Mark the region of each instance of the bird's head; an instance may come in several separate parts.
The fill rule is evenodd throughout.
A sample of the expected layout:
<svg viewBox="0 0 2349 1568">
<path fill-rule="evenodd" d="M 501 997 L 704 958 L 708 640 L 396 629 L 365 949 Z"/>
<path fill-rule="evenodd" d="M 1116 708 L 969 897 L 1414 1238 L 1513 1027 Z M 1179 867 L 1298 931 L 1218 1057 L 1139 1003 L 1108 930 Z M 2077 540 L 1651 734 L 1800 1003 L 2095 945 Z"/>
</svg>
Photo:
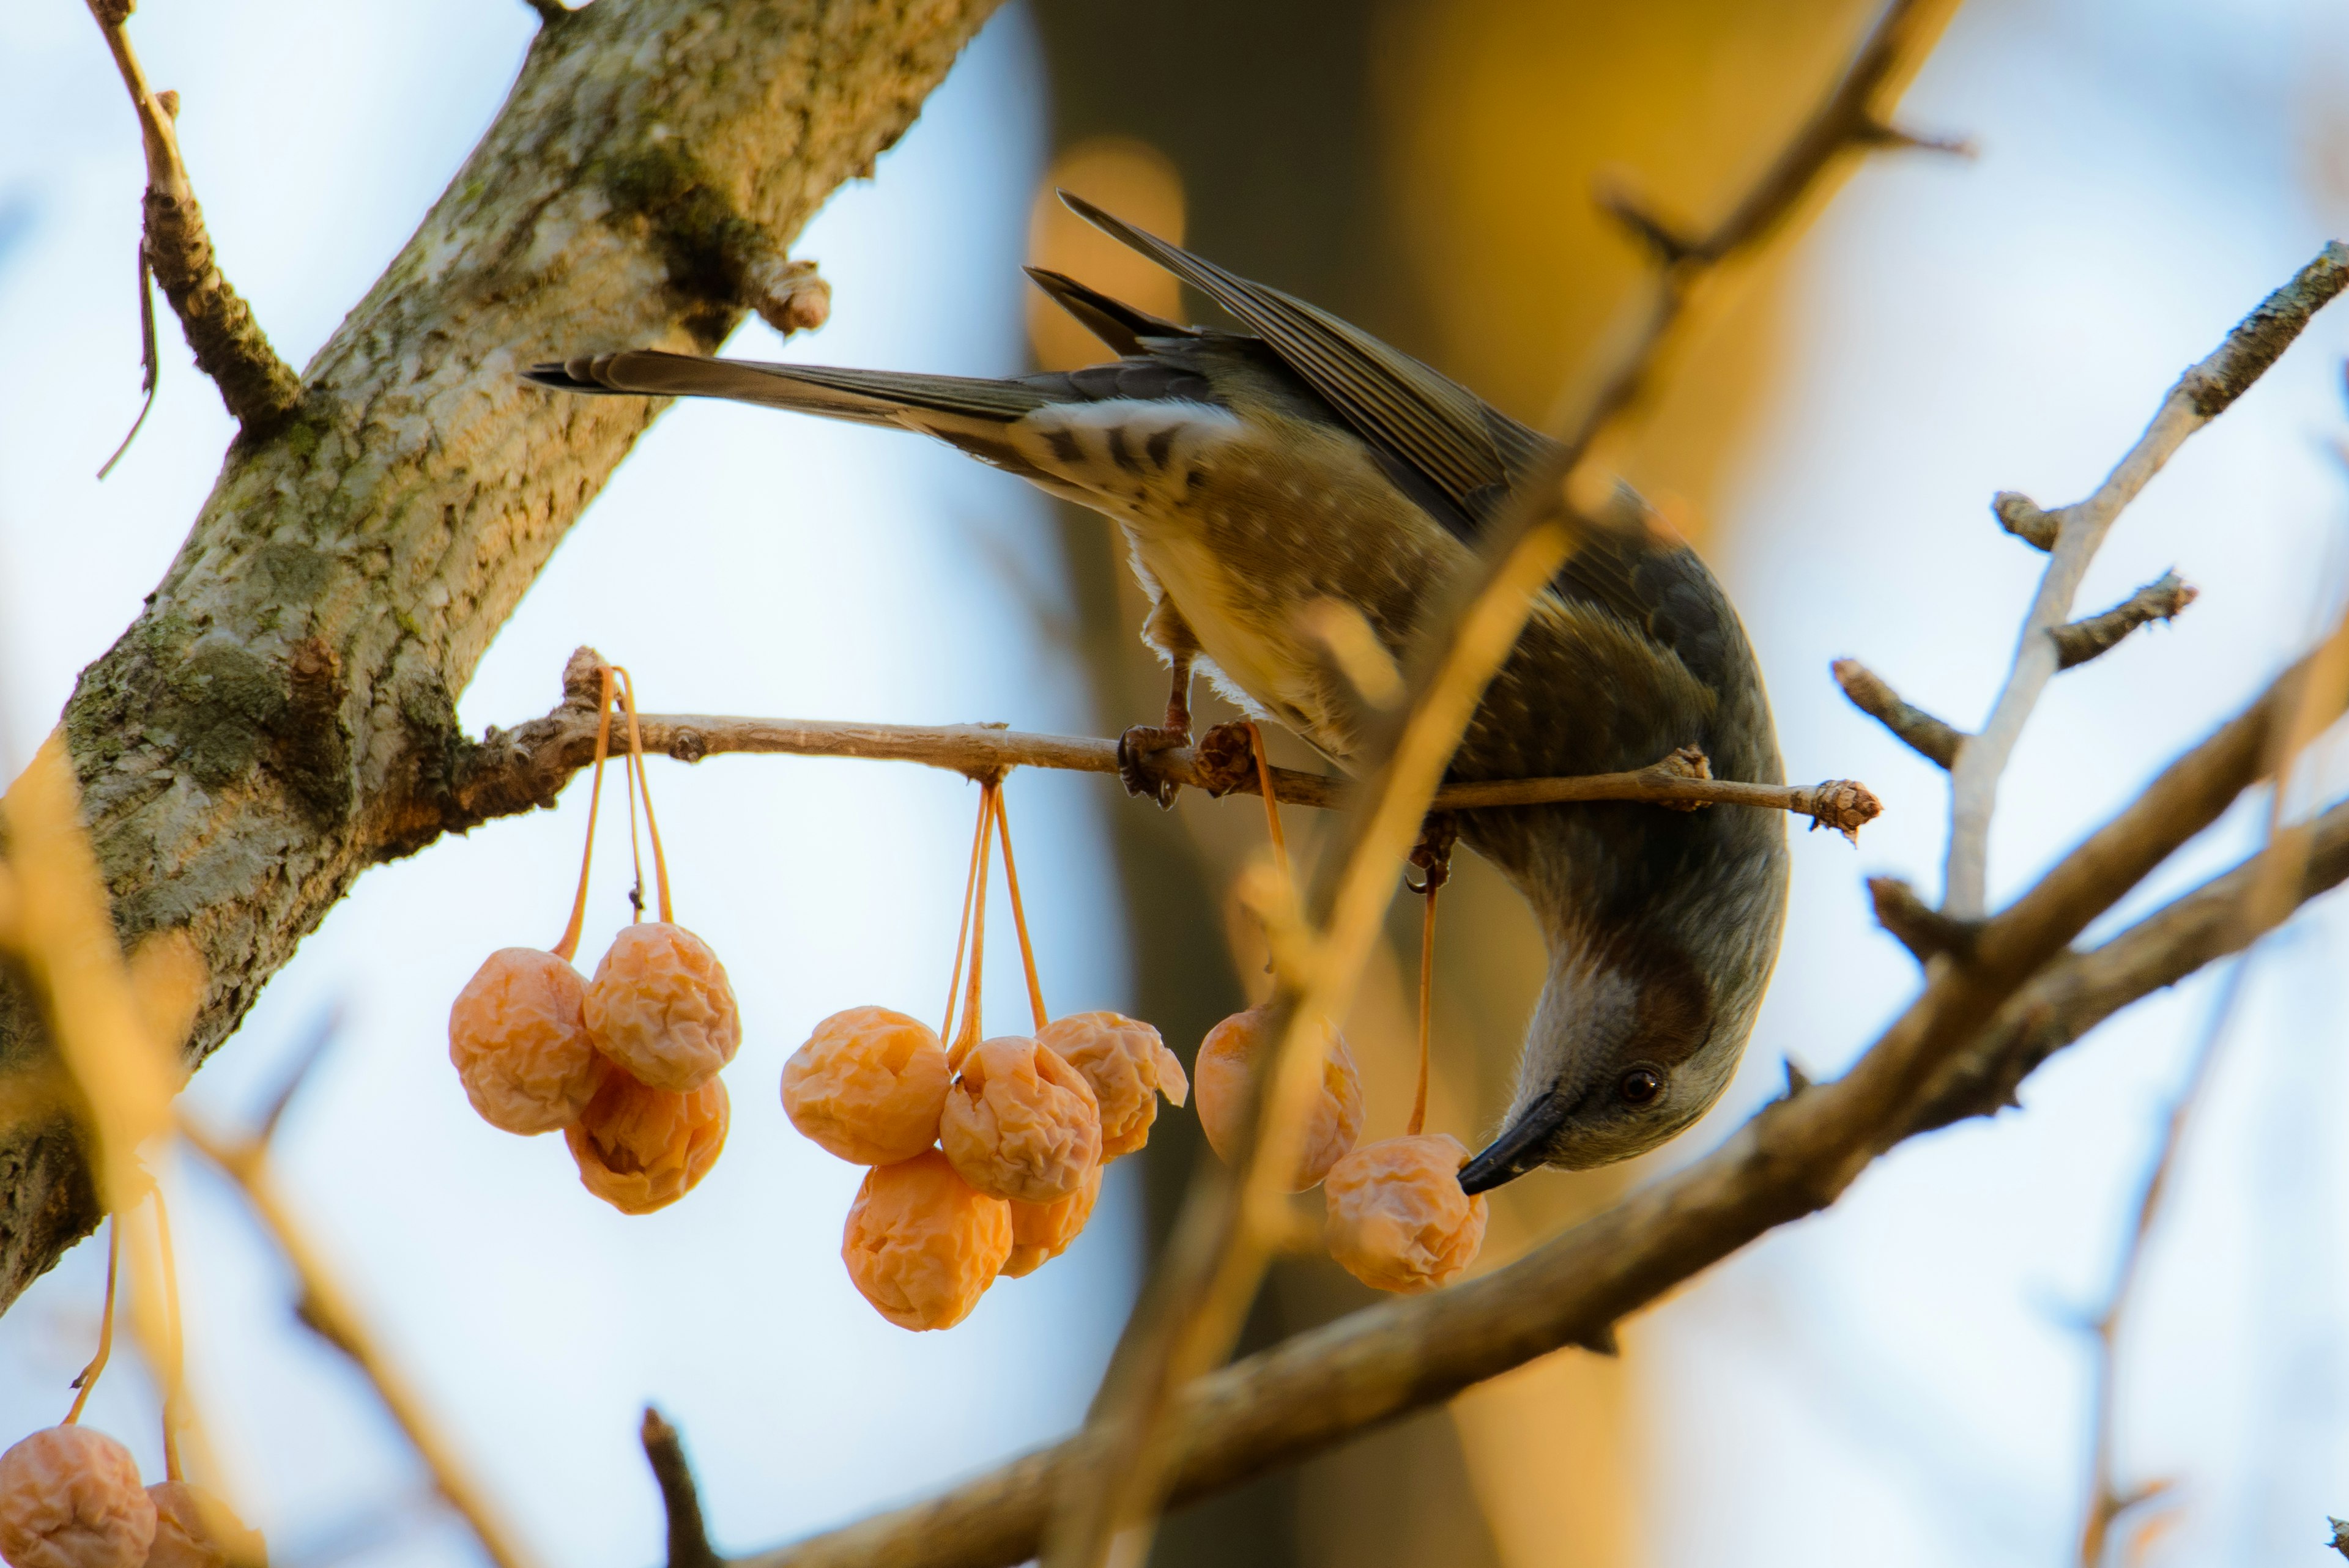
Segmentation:
<svg viewBox="0 0 2349 1568">
<path fill-rule="evenodd" d="M 1776 945 L 1775 920 L 1765 943 L 1736 939 L 1688 945 L 1655 931 L 1568 934 L 1552 941 L 1549 974 L 1527 1035 L 1513 1103 L 1499 1135 L 1462 1170 L 1462 1185 L 1470 1194 L 1492 1190 L 1541 1165 L 1582 1170 L 1625 1160 L 1653 1149 L 1693 1123 L 1716 1101 L 1735 1072 Z"/>
</svg>

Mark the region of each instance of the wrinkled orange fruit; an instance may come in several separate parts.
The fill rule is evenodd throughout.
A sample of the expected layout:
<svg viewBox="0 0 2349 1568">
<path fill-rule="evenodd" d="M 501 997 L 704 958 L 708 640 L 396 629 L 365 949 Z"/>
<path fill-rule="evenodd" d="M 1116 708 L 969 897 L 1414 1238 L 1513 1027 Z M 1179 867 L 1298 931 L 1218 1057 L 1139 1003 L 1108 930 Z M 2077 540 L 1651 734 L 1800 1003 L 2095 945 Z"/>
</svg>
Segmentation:
<svg viewBox="0 0 2349 1568">
<path fill-rule="evenodd" d="M 927 1025 L 900 1013 L 869 1006 L 836 1013 L 817 1025 L 811 1038 L 786 1061 L 781 1078 L 781 1101 L 791 1120 L 802 1134 L 839 1158 L 859 1164 L 879 1165 L 909 1160 L 935 1142 L 952 1077 L 944 1046 Z"/>
<path fill-rule="evenodd" d="M 1076 1192 L 1048 1205 L 1011 1202 L 1012 1248 L 1000 1272 L 1009 1277 L 1022 1277 L 1061 1253 L 1083 1230 L 1098 1201 L 1103 1168 L 1097 1164 Z"/>
<path fill-rule="evenodd" d="M 1159 1093 L 1179 1108 L 1189 1095 L 1189 1084 L 1179 1059 L 1164 1045 L 1158 1030 L 1147 1023 L 1112 1012 L 1098 1011 L 1068 1016 L 1052 1021 L 1036 1034 L 1037 1043 L 1053 1050 L 1079 1069 L 1094 1093 L 1102 1126 L 1102 1158 L 1105 1161 L 1143 1149 L 1156 1117 Z"/>
<path fill-rule="evenodd" d="M 566 1140 L 586 1189 L 626 1213 L 644 1215 L 677 1202 L 706 1175 L 722 1150 L 730 1124 L 730 1103 L 722 1079 L 713 1078 L 688 1095 L 646 1087 L 626 1073 L 612 1073 L 576 1122 L 564 1130 Z"/>
<path fill-rule="evenodd" d="M 73 1424 L 34 1432 L 0 1454 L 0 1555 L 14 1568 L 140 1568 L 157 1534 L 156 1508 L 140 1483 L 135 1460 L 120 1442 L 91 1429 Z"/>
<path fill-rule="evenodd" d="M 1268 1006 L 1261 1005 L 1230 1016 L 1216 1025 L 1202 1043 L 1193 1068 L 1196 1111 L 1208 1141 L 1219 1157 L 1230 1161 L 1242 1135 L 1241 1114 L 1252 1061 L 1264 1046 Z M 1325 1047 L 1321 1089 L 1307 1124 L 1297 1165 L 1288 1190 L 1301 1192 L 1321 1181 L 1332 1166 L 1353 1147 L 1363 1120 L 1361 1084 L 1349 1048 L 1334 1026 L 1324 1025 Z"/>
<path fill-rule="evenodd" d="M 1481 1248 L 1489 1213 L 1485 1197 L 1464 1193 L 1457 1173 L 1469 1156 L 1465 1147 L 1448 1134 L 1398 1137 L 1356 1148 L 1331 1167 L 1325 1181 L 1328 1218 L 1326 1239 L 1331 1255 L 1355 1277 L 1376 1289 L 1403 1293 L 1423 1292 L 1452 1282 L 1467 1267 Z"/>
<path fill-rule="evenodd" d="M 1050 1204 L 1078 1191 L 1101 1158 L 1102 1122 L 1092 1091 L 1082 1074 L 1057 1053 L 1024 1037 L 999 1037 L 981 1041 L 966 1053 L 941 1119 L 940 1145 L 958 1173 L 977 1191 L 1002 1200 Z"/>
<path fill-rule="evenodd" d="M 492 954 L 456 997 L 449 1016 L 450 1055 L 474 1109 L 492 1126 L 524 1136 L 555 1130 L 578 1118 L 610 1068 L 589 1036 L 582 1014 L 587 985 L 571 965 L 550 952 L 512 946 Z"/>
<path fill-rule="evenodd" d="M 582 1007 L 585 1024 L 597 1048 L 646 1086 L 688 1094 L 702 1087 L 733 1058 L 740 1040 L 739 1011 L 723 967 L 709 946 L 681 926 L 663 922 L 639 922 L 622 928 L 599 965 Z"/>
<path fill-rule="evenodd" d="M 219 1497 L 186 1482 L 165 1480 L 145 1489 L 157 1508 L 158 1529 L 146 1560 L 146 1568 L 266 1568 L 266 1548 L 262 1535 L 239 1522 Z"/>
<path fill-rule="evenodd" d="M 889 1321 L 909 1330 L 944 1329 L 963 1321 L 1000 1271 L 1014 1244 L 1010 1205 L 974 1191 L 938 1150 L 926 1150 L 910 1160 L 869 1170 L 847 1216 L 841 1254 L 857 1290 Z"/>
</svg>

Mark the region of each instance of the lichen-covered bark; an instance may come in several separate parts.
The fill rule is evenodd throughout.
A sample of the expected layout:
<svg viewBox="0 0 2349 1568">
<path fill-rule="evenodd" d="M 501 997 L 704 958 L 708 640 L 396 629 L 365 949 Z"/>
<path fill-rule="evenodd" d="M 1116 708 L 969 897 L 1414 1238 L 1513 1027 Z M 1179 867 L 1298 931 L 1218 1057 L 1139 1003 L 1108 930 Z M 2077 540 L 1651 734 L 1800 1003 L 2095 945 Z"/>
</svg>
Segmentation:
<svg viewBox="0 0 2349 1568">
<path fill-rule="evenodd" d="M 552 397 L 515 377 L 533 360 L 636 346 L 709 352 L 740 320 L 746 296 L 827 195 L 895 140 L 997 0 L 596 0 L 542 33 L 502 114 L 401 253 L 305 371 L 299 407 L 263 439 L 239 439 L 180 554 L 138 621 L 83 676 L 64 717 L 88 814 L 126 942 L 165 928 L 187 931 L 211 967 L 188 1057 L 200 1062 L 362 871 L 469 823 L 446 785 L 469 769 L 452 698 L 564 532 L 658 409 L 644 401 Z M 63 1118 L 0 1133 L 0 1308 L 96 1222 L 98 1207 L 71 1130 Z M 42 1070 L 49 1049 L 22 990 L 0 980 L 0 1070 Z"/>
</svg>

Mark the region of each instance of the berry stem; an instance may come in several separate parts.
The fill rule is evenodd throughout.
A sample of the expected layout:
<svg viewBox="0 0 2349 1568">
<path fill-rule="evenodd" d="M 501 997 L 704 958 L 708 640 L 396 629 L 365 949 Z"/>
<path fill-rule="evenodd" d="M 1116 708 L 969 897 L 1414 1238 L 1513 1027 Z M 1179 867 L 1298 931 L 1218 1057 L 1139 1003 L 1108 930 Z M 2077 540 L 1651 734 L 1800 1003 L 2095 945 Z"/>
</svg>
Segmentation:
<svg viewBox="0 0 2349 1568">
<path fill-rule="evenodd" d="M 92 1390 L 109 1359 L 113 1333 L 120 1247 L 119 1224 L 116 1219 L 109 1217 L 108 1272 L 97 1354 L 76 1380 L 77 1395 L 62 1425 L 77 1425 Z"/>
<path fill-rule="evenodd" d="M 1018 880 L 1008 819 L 1006 796 L 999 785 L 996 798 L 995 815 L 1000 839 L 1010 902 L 1020 947 L 1035 1028 L 1040 1033 L 1049 1022 Z"/>
<path fill-rule="evenodd" d="M 590 810 L 579 881 L 569 922 L 561 940 L 550 952 L 568 963 L 575 954 L 583 931 L 595 828 L 599 813 L 601 788 L 608 750 L 613 681 L 612 668 L 606 665 L 599 670 L 601 681 L 599 718 L 595 743 Z"/>
<path fill-rule="evenodd" d="M 1258 725 L 1251 721 L 1247 725 L 1265 809 L 1268 833 L 1277 869 L 1284 882 L 1290 880 L 1290 865 L 1277 800 L 1270 763 Z"/>
<path fill-rule="evenodd" d="M 950 1066 L 958 1067 L 963 1047 L 977 1041 L 988 879 L 989 834 L 998 803 L 998 782 L 982 781 L 980 804 L 967 883 L 961 930 L 958 934 L 954 974 L 950 981 L 947 1016 L 939 1035 L 948 1045 Z M 954 1035 L 957 993 L 962 985 L 966 955 L 969 965 L 969 978 L 960 1039 Z"/>
<path fill-rule="evenodd" d="M 1432 991 L 1433 974 L 1435 916 L 1439 884 L 1431 880 L 1424 895 L 1418 1007 L 1418 1034 L 1419 1052 L 1417 1081 L 1413 1108 L 1406 1129 L 1406 1136 L 1419 1136 L 1423 1130 L 1428 1097 L 1432 1028 Z"/>
<path fill-rule="evenodd" d="M 153 1191 L 157 1222 L 166 1335 L 161 1416 L 162 1443 L 168 1480 L 185 1480 L 178 1436 L 178 1421 L 184 1398 L 184 1335 L 174 1246 L 166 1204 L 160 1183 Z"/>
<path fill-rule="evenodd" d="M 637 788 L 643 800 L 647 829 L 655 861 L 660 921 L 666 923 L 674 923 L 670 884 L 651 799 L 632 676 L 624 667 L 618 671 L 622 683 L 622 694 L 629 726 L 630 755 L 635 767 Z"/>
</svg>

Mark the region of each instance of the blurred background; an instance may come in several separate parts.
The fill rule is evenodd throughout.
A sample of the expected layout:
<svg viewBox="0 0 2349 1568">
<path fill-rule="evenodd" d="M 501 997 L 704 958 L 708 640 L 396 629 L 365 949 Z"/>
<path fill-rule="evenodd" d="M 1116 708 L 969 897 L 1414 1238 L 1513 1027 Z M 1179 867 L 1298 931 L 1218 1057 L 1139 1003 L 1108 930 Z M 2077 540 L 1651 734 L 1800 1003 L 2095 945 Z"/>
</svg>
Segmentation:
<svg viewBox="0 0 2349 1568">
<path fill-rule="evenodd" d="M 741 1550 L 847 1520 L 1066 1430 L 1078 1418 L 1198 1150 L 1195 1121 L 1166 1117 L 1143 1160 L 1121 1162 L 1088 1233 L 1065 1259 L 989 1296 L 949 1335 L 889 1327 L 854 1295 L 835 1256 L 854 1173 L 794 1135 L 773 1101 L 781 1060 L 819 1016 L 875 1003 L 937 1010 L 975 790 L 918 769 L 786 759 L 654 769 L 681 918 L 729 964 L 746 1012 L 730 1146 L 709 1181 L 647 1220 L 605 1212 L 578 1188 L 558 1142 L 510 1140 L 478 1122 L 445 1064 L 445 1002 L 489 950 L 558 931 L 585 792 L 369 874 L 195 1082 L 192 1099 L 223 1123 L 252 1113 L 317 1030 L 334 1038 L 282 1135 L 286 1175 L 372 1318 L 547 1562 L 635 1568 L 659 1556 L 657 1499 L 635 1444 L 636 1413 L 657 1400 L 684 1430 L 721 1549 Z M 1971 726 L 1997 686 L 2040 558 L 1999 531 L 1985 508 L 2002 487 L 2075 499 L 2127 447 L 2179 370 L 2349 222 L 2349 25 L 2318 0 L 1968 0 L 1915 85 L 1902 123 L 1977 144 L 1974 160 L 1904 153 L 1873 160 L 1816 222 L 1747 269 L 1612 457 L 1701 547 L 1742 607 L 1774 692 L 1790 778 L 1860 777 L 1885 799 L 1857 853 L 1833 834 L 1796 838 L 1786 950 L 1744 1072 L 1721 1108 L 1678 1144 L 1627 1169 L 1536 1176 L 1497 1195 L 1484 1267 L 1711 1146 L 1785 1082 L 1840 1072 L 1911 993 L 1914 965 L 1871 926 L 1861 878 L 1886 871 L 1935 886 L 1945 817 L 1942 778 L 1841 703 L 1826 665 L 1856 655 L 1915 701 Z M 796 252 L 818 259 L 837 291 L 831 325 L 782 348 L 754 321 L 730 351 L 968 375 L 1096 356 L 1037 313 L 1017 265 L 1065 267 L 1149 308 L 1189 317 L 1196 303 L 1074 230 L 1044 200 L 1064 183 L 1247 274 L 1308 296 L 1540 421 L 1605 343 L 1640 255 L 1597 214 L 1594 180 L 1616 176 L 1701 222 L 1717 215 L 1839 69 L 1873 8 L 1852 0 L 1195 0 L 1180 8 L 1026 0 L 999 15 L 870 181 L 843 191 Z M 2059 1563 L 2075 1558 L 2090 1429 L 2090 1339 L 2169 1099 L 2211 1012 L 2215 976 L 2147 1003 L 2043 1070 L 2023 1109 L 1918 1140 L 1870 1171 L 1833 1212 L 1773 1235 L 1625 1326 L 1619 1360 L 1562 1353 L 1339 1452 L 1181 1514 L 1155 1559 L 1170 1565 Z M 460 707 L 468 724 L 512 723 L 554 703 L 564 655 L 582 641 L 626 660 L 651 707 L 1114 733 L 1163 698 L 1104 525 L 909 438 L 714 404 L 666 417 L 586 516 L 492 650 Z M 2134 1563 L 2321 1561 L 2327 1511 L 2349 1513 L 2349 1211 L 2340 912 L 2321 904 L 2261 949 L 2121 1347 L 2118 1478 L 2176 1483 L 2116 1550 Z M 91 21 L 71 0 L 0 10 L 0 766 L 10 774 L 160 573 L 216 471 L 231 427 L 163 322 L 163 389 L 140 442 L 104 485 L 91 480 L 137 408 L 136 128 Z M 188 160 L 226 267 L 285 356 L 305 361 L 378 273 L 497 109 L 534 19 L 519 5 L 151 4 L 132 24 L 158 86 L 177 87 Z M 2097 609 L 2169 566 L 2204 590 L 2189 614 L 2069 677 L 2051 692 L 2008 778 L 1992 891 L 2011 892 L 2313 636 L 2340 594 L 2344 315 L 2328 315 L 2124 519 L 2082 593 Z M 287 1285 L 264 1242 L 200 1171 L 178 1174 L 192 1356 L 222 1465 L 281 1564 L 468 1563 L 472 1548 L 423 1501 L 423 1478 L 365 1389 L 287 1311 Z M 1120 1006 L 1154 1021 L 1185 1057 L 1262 982 L 1231 872 L 1262 841 L 1250 804 L 1124 801 L 1112 782 L 1019 774 L 1009 790 L 1054 1008 Z M 1533 923 L 1497 879 L 1469 862 L 1444 901 L 1432 1124 L 1470 1140 L 1492 1126 L 1540 974 Z M 85 1243 L 0 1320 L 0 1439 L 56 1421 L 88 1357 L 104 1276 Z M 1414 906 L 1346 1026 L 1367 1081 L 1371 1136 L 1400 1127 L 1410 1095 Z M 1332 1264 L 1285 1260 L 1258 1304 L 1252 1346 L 1367 1304 Z M 119 1359 L 88 1418 L 160 1471 L 152 1389 Z M 2115 915 L 2193 882 L 2256 840 L 2247 804 Z M 627 917 L 616 869 L 599 879 L 585 952 Z M 999 1008 L 1018 995 L 1008 943 L 991 944 Z"/>
</svg>

